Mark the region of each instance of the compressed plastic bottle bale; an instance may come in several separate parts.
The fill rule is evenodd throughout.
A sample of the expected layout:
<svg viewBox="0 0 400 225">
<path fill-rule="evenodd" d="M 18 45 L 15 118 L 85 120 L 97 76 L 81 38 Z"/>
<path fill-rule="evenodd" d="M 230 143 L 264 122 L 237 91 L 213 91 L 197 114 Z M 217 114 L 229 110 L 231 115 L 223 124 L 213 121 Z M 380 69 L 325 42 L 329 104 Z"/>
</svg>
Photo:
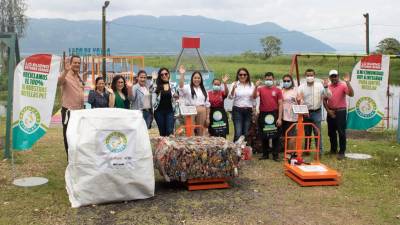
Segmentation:
<svg viewBox="0 0 400 225">
<path fill-rule="evenodd" d="M 213 178 L 230 177 L 234 176 L 237 170 L 239 158 L 237 154 L 240 149 L 240 145 L 226 140 L 226 139 L 219 137 L 164 137 L 160 138 L 156 138 L 152 140 L 154 148 L 154 158 L 155 164 L 160 173 L 165 179 L 167 181 L 175 180 L 184 182 L 188 179 L 199 178 Z"/>
</svg>

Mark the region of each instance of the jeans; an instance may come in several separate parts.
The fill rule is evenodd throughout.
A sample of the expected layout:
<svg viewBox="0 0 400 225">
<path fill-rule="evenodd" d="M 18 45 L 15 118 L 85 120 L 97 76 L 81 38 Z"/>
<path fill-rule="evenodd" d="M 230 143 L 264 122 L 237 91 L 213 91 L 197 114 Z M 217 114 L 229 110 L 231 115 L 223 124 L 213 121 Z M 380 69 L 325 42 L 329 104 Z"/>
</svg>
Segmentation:
<svg viewBox="0 0 400 225">
<path fill-rule="evenodd" d="M 151 124 L 153 120 L 153 116 L 151 111 L 149 110 L 142 110 L 143 117 L 146 123 L 147 128 L 149 129 L 151 128 Z"/>
<path fill-rule="evenodd" d="M 322 111 L 321 109 L 317 111 L 311 111 L 310 110 L 309 117 L 304 117 L 304 120 L 302 120 L 306 123 L 312 123 L 318 128 L 320 137 L 320 142 L 318 147 L 317 145 L 317 139 L 315 139 L 315 144 L 316 148 L 319 147 L 319 151 L 321 155 L 323 152 L 323 148 L 321 130 Z M 305 135 L 306 136 L 311 136 L 312 133 L 315 137 L 318 133 L 318 131 L 312 126 L 308 125 L 304 127 Z M 306 149 L 310 149 L 311 147 L 311 140 L 309 139 L 307 139 L 306 144 L 309 147 L 306 147 Z"/>
<path fill-rule="evenodd" d="M 338 145 L 337 140 L 337 135 L 339 138 L 339 143 L 340 147 L 339 154 L 344 154 L 346 150 L 346 132 L 347 116 L 347 112 L 344 108 L 343 110 L 336 110 L 335 113 L 335 118 L 330 117 L 328 113 L 327 119 L 328 127 L 328 133 L 330 141 L 331 149 L 330 148 L 331 153 L 336 153 Z"/>
<path fill-rule="evenodd" d="M 159 130 L 160 136 L 168 136 L 172 134 L 173 133 L 174 125 L 174 113 L 173 111 L 157 110 L 156 110 L 154 114 L 155 119 Z"/>
<path fill-rule="evenodd" d="M 251 123 L 252 115 L 252 108 L 242 108 L 234 106 L 232 110 L 232 118 L 234 126 L 234 141 L 238 140 L 241 135 L 242 137 L 242 135 L 246 136 L 250 127 Z"/>
</svg>

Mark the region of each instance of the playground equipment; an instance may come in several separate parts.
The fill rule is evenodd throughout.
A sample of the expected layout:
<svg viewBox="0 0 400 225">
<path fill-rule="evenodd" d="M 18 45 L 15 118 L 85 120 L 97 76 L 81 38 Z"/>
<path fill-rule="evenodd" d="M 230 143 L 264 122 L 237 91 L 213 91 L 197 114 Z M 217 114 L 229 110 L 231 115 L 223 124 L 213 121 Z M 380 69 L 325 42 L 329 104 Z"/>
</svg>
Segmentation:
<svg viewBox="0 0 400 225">
<path fill-rule="evenodd" d="M 103 58 L 107 59 L 106 60 L 107 68 L 105 80 L 106 84 L 111 84 L 112 80 L 114 76 L 119 75 L 123 76 L 127 81 L 133 82 L 135 75 L 140 69 L 144 69 L 144 56 L 104 56 L 106 57 L 100 56 L 92 56 L 87 60 L 92 64 L 87 66 L 91 69 L 91 76 L 92 84 L 94 85 L 95 79 L 100 76 L 102 76 L 102 68 Z"/>
<path fill-rule="evenodd" d="M 179 54 L 174 67 L 171 71 L 171 80 L 177 83 L 179 82 L 180 75 L 178 71 L 180 65 L 184 65 L 186 69 L 185 79 L 185 83 L 189 83 L 191 76 L 194 71 L 198 71 L 202 73 L 203 81 L 204 85 L 207 90 L 210 90 L 212 86 L 212 81 L 214 78 L 214 73 L 209 68 L 207 64 L 200 51 L 200 37 L 182 37 L 182 49 Z"/>
<path fill-rule="evenodd" d="M 303 114 L 307 114 L 308 110 L 306 105 L 295 105 L 293 108 L 294 113 L 298 114 L 298 122 L 291 125 L 285 133 L 285 140 L 284 153 L 285 157 L 289 156 L 284 162 L 284 174 L 296 182 L 301 186 L 322 186 L 339 185 L 341 175 L 337 171 L 330 168 L 319 161 L 319 155 L 320 131 L 313 123 L 303 123 Z M 305 136 L 304 128 L 308 126 L 312 127 L 317 131 L 317 135 L 311 136 Z M 304 162 L 303 155 L 314 153 L 313 161 L 309 162 Z M 297 131 L 295 136 L 290 136 L 291 131 Z M 314 138 L 315 142 L 315 145 L 310 144 Z"/>
</svg>

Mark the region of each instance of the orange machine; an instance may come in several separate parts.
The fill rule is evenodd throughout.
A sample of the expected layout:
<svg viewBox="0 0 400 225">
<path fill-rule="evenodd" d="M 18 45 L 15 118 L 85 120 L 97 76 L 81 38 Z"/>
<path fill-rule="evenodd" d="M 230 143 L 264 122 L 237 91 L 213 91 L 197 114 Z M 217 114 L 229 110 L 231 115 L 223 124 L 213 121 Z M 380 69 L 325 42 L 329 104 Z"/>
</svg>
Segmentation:
<svg viewBox="0 0 400 225">
<path fill-rule="evenodd" d="M 226 188 L 230 188 L 230 186 L 227 182 L 228 178 L 199 178 L 195 179 L 188 179 L 187 183 L 186 184 L 189 191 L 198 190 L 221 189 Z M 195 109 L 188 109 L 182 110 L 182 107 L 181 110 L 181 114 L 185 116 L 185 125 L 184 125 L 180 127 L 176 130 L 176 134 L 179 135 L 185 130 L 185 133 L 187 137 L 193 136 L 193 132 L 195 128 L 205 129 L 204 128 L 204 127 L 200 125 L 194 125 L 192 121 L 192 115 L 196 115 Z M 187 112 L 182 112 L 185 111 Z"/>
<path fill-rule="evenodd" d="M 301 186 L 322 186 L 339 185 L 340 175 L 337 171 L 330 168 L 320 162 L 319 157 L 319 148 L 318 148 L 320 141 L 320 131 L 313 123 L 303 123 L 303 114 L 298 113 L 298 122 L 291 125 L 285 134 L 285 141 L 284 152 L 285 156 L 284 165 L 284 174 L 296 182 Z M 305 136 L 304 128 L 304 127 L 310 126 L 319 132 L 314 136 Z M 305 164 L 303 157 L 304 154 L 314 154 L 314 157 L 310 157 L 313 161 Z M 292 130 L 297 129 L 297 136 L 289 136 Z M 312 139 L 316 140 L 316 145 L 311 144 Z M 289 154 L 290 158 L 286 158 Z"/>
</svg>

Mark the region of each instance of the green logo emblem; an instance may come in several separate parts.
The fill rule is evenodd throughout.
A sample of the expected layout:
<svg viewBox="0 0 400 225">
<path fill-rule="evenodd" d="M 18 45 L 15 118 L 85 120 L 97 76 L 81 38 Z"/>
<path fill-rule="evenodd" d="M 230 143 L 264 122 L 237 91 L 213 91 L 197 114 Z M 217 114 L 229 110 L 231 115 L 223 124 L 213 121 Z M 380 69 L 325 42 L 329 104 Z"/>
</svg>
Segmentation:
<svg viewBox="0 0 400 225">
<path fill-rule="evenodd" d="M 358 116 L 365 119 L 369 119 L 375 116 L 377 112 L 377 107 L 375 102 L 372 98 L 368 97 L 362 97 L 357 101 L 356 106 L 356 112 Z"/>
<path fill-rule="evenodd" d="M 21 111 L 19 115 L 19 125 L 22 130 L 29 134 L 34 133 L 39 127 L 41 120 L 39 111 L 35 108 L 31 106 L 25 106 Z"/>
<path fill-rule="evenodd" d="M 222 119 L 222 113 L 219 111 L 215 111 L 213 114 L 213 119 L 216 121 L 218 121 Z"/>
<path fill-rule="evenodd" d="M 125 150 L 127 146 L 127 140 L 126 135 L 120 132 L 112 132 L 107 136 L 105 141 L 106 147 L 110 152 L 115 153 L 121 152 Z"/>
<path fill-rule="evenodd" d="M 273 124 L 274 120 L 274 116 L 270 114 L 268 114 L 267 116 L 266 114 L 264 121 L 265 123 L 271 125 L 269 124 Z"/>
</svg>

